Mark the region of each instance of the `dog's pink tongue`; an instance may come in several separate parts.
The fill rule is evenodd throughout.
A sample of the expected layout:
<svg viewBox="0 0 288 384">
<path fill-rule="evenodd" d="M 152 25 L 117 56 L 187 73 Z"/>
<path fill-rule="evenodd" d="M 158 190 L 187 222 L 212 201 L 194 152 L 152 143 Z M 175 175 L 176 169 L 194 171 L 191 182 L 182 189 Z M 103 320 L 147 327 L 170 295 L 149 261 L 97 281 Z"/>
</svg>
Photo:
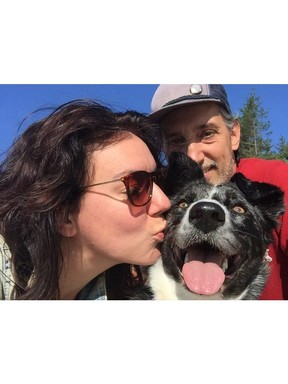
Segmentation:
<svg viewBox="0 0 288 384">
<path fill-rule="evenodd" d="M 205 263 L 198 261 L 191 261 L 184 264 L 182 271 L 182 273 L 185 283 L 190 290 L 195 293 L 199 294 L 208 295 L 212 295 L 219 291 L 225 279 L 225 275 L 222 269 L 217 264 L 209 262 Z"/>
</svg>

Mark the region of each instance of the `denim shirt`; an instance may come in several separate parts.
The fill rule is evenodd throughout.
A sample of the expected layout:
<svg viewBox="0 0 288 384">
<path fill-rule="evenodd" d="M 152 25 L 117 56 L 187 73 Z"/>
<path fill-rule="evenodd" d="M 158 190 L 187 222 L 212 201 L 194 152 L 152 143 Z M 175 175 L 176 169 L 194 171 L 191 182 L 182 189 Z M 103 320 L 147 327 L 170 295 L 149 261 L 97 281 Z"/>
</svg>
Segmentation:
<svg viewBox="0 0 288 384">
<path fill-rule="evenodd" d="M 11 257 L 9 249 L 2 236 L 0 234 L 0 300 L 11 300 L 15 299 L 14 290 L 15 285 L 13 276 L 12 269 Z M 77 294 L 76 300 L 107 300 L 106 288 L 105 283 L 105 272 L 92 280 Z"/>
</svg>

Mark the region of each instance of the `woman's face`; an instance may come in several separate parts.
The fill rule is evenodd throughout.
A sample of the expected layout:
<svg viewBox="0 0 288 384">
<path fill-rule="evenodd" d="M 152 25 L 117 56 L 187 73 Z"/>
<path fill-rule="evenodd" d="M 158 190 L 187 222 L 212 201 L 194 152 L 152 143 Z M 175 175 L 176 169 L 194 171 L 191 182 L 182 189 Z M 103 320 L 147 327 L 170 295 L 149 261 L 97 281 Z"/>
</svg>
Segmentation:
<svg viewBox="0 0 288 384">
<path fill-rule="evenodd" d="M 140 207 L 133 206 L 128 200 L 124 183 L 120 181 L 87 188 L 80 205 L 80 211 L 73 216 L 74 227 L 73 238 L 82 257 L 82 263 L 86 264 L 86 268 L 100 268 L 101 272 L 118 263 L 128 263 L 142 265 L 154 264 L 160 255 L 157 244 L 163 240 L 163 233 L 166 223 L 162 214 L 170 208 L 170 203 L 167 197 L 154 182 L 152 198 L 147 205 Z M 143 170 L 152 173 L 156 167 L 154 159 L 145 143 L 135 135 L 131 134 L 118 142 L 103 149 L 94 151 L 91 160 L 90 172 L 93 176 L 88 185 L 116 179 L 136 171 Z"/>
</svg>

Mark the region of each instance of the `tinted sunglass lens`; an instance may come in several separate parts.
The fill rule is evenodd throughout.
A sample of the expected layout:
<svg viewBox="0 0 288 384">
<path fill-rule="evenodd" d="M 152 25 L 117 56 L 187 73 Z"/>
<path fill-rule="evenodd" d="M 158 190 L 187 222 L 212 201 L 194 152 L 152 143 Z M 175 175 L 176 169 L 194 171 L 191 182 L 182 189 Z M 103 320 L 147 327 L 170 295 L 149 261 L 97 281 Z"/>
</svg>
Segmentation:
<svg viewBox="0 0 288 384">
<path fill-rule="evenodd" d="M 153 183 L 152 179 L 149 173 L 144 171 L 138 171 L 140 172 L 135 172 L 130 175 L 128 180 L 129 194 L 131 200 L 134 205 L 138 206 L 142 206 L 148 203 L 151 198 Z"/>
</svg>

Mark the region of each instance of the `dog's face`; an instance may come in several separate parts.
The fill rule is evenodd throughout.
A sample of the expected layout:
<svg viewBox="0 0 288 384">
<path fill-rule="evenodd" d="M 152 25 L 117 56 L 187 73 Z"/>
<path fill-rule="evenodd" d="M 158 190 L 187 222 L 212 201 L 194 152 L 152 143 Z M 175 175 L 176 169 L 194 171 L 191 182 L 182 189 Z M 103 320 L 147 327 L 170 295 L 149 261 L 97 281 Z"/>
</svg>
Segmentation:
<svg viewBox="0 0 288 384">
<path fill-rule="evenodd" d="M 166 192 L 171 199 L 172 206 L 167 218 L 168 222 L 165 240 L 163 246 L 162 256 L 164 269 L 178 281 L 183 283 L 186 290 L 203 298 L 211 298 L 220 294 L 225 299 L 241 298 L 245 296 L 249 298 L 255 298 L 264 285 L 268 274 L 268 266 L 265 257 L 267 247 L 271 240 L 271 230 L 277 227 L 279 215 L 284 212 L 283 193 L 276 187 L 268 184 L 249 181 L 242 174 L 236 174 L 230 182 L 215 186 L 207 183 L 199 166 L 184 154 L 180 153 L 172 153 L 169 159 L 169 163 Z M 249 289 L 251 293 L 247 295 Z"/>
</svg>

